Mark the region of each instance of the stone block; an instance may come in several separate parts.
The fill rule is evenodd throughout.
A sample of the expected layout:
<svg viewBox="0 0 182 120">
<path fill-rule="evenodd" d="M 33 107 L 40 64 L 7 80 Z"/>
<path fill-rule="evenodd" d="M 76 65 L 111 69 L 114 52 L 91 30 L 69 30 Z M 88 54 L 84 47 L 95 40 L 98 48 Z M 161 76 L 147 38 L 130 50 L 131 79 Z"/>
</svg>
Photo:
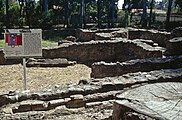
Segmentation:
<svg viewBox="0 0 182 120">
<path fill-rule="evenodd" d="M 182 42 L 182 37 L 178 37 L 176 38 L 171 39 L 167 42 L 166 47 L 168 52 L 173 55 L 182 55 L 182 48 L 181 50 Z"/>
<path fill-rule="evenodd" d="M 65 105 L 66 101 L 63 99 L 59 99 L 55 100 L 52 100 L 48 102 L 48 106 L 52 108 L 54 108 L 58 106 Z"/>
<path fill-rule="evenodd" d="M 47 108 L 47 103 L 46 103 L 43 101 L 35 101 L 31 103 L 31 110 L 34 111 L 40 111 L 48 109 Z"/>
<path fill-rule="evenodd" d="M 112 34 L 110 33 L 96 33 L 95 35 L 95 39 L 96 41 L 99 40 L 111 40 Z"/>
<path fill-rule="evenodd" d="M 31 102 L 27 101 L 22 101 L 24 102 L 21 102 L 19 106 L 15 106 L 12 110 L 13 110 L 13 113 L 22 112 L 32 111 L 31 110 Z"/>
<path fill-rule="evenodd" d="M 83 95 L 72 95 L 70 96 L 71 100 L 68 101 L 66 105 L 67 108 L 76 108 L 85 107 L 86 103 L 84 98 Z"/>
</svg>

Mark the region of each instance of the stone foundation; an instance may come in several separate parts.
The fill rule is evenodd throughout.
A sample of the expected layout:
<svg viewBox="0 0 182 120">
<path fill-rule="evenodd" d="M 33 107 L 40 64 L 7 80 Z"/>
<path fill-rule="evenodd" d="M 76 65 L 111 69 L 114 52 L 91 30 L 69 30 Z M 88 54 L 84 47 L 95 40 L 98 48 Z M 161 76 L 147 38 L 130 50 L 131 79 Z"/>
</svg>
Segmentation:
<svg viewBox="0 0 182 120">
<path fill-rule="evenodd" d="M 171 38 L 171 33 L 167 32 L 162 32 L 154 30 L 138 29 L 131 29 L 131 27 L 128 31 L 128 39 L 142 39 L 149 40 L 153 40 L 154 42 L 160 44 L 158 45 L 164 47 L 166 46 L 166 42 Z"/>
<path fill-rule="evenodd" d="M 95 78 L 99 78 L 108 77 L 119 76 L 128 73 L 132 73 L 141 71 L 147 71 L 156 70 L 172 68 L 178 68 L 182 67 L 182 56 L 178 56 L 176 57 L 159 58 L 141 59 L 133 60 L 121 63 L 117 62 L 118 63 L 110 63 L 100 62 L 92 64 L 91 69 L 92 67 L 92 70 L 91 77 Z"/>
<path fill-rule="evenodd" d="M 115 39 L 117 40 L 105 41 L 95 41 L 80 43 L 79 42 L 75 43 L 62 44 L 57 48 L 47 49 L 43 49 L 43 58 L 47 59 L 48 58 L 65 58 L 72 61 L 76 61 L 80 63 L 91 63 L 99 61 L 124 61 L 139 58 L 161 57 L 162 57 L 162 48 L 157 47 L 153 47 L 145 43 L 138 41 L 133 41 L 125 39 Z"/>
</svg>

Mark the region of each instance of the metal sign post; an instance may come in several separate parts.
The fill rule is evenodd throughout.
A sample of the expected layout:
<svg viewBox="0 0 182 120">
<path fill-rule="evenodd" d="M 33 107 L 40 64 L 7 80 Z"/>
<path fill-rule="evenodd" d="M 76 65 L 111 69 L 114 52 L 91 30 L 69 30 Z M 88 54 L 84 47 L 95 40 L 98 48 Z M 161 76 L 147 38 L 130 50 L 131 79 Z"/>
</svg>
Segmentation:
<svg viewBox="0 0 182 120">
<path fill-rule="evenodd" d="M 26 58 L 23 58 L 23 65 L 24 73 L 24 77 L 23 86 L 24 90 L 27 90 L 27 86 L 26 75 Z"/>
<path fill-rule="evenodd" d="M 42 38 L 42 30 L 40 29 L 8 29 L 6 30 L 5 31 L 4 37 L 5 39 L 5 48 L 4 46 L 5 55 L 7 59 L 11 59 L 22 58 L 23 60 L 23 67 L 24 71 L 23 76 L 23 89 L 26 90 L 27 90 L 27 86 L 26 69 L 26 58 L 37 58 L 42 57 L 42 42 L 41 44 Z"/>
</svg>

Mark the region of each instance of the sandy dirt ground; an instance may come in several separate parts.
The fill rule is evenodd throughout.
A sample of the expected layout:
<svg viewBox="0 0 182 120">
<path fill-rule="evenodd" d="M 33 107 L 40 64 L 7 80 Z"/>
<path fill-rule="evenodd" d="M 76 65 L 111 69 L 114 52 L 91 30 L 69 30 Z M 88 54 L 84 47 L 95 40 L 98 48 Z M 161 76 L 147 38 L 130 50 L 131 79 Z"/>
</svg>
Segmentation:
<svg viewBox="0 0 182 120">
<path fill-rule="evenodd" d="M 63 86 L 71 84 L 76 84 L 80 81 L 78 80 L 86 79 L 90 78 L 91 69 L 85 65 L 77 64 L 73 66 L 63 67 L 64 68 L 57 67 L 49 68 L 35 67 L 27 68 L 27 86 L 28 90 L 33 91 L 41 90 L 46 89 L 52 88 L 56 86 Z M 4 93 L 8 93 L 10 91 L 22 91 L 23 89 L 23 67 L 21 64 L 17 64 L 15 65 L 6 65 L 0 66 L 0 94 Z"/>
</svg>

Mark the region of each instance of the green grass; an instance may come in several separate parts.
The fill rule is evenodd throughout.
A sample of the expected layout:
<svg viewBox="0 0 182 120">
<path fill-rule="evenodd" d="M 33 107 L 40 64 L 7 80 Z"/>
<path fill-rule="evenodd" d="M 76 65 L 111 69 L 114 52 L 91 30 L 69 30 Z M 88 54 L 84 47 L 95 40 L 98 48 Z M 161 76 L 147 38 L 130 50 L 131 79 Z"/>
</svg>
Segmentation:
<svg viewBox="0 0 182 120">
<path fill-rule="evenodd" d="M 58 42 L 49 40 L 42 40 L 42 47 L 45 48 L 51 48 L 57 46 L 58 46 Z"/>
<path fill-rule="evenodd" d="M 0 48 L 4 48 L 4 40 L 0 39 Z"/>
</svg>

